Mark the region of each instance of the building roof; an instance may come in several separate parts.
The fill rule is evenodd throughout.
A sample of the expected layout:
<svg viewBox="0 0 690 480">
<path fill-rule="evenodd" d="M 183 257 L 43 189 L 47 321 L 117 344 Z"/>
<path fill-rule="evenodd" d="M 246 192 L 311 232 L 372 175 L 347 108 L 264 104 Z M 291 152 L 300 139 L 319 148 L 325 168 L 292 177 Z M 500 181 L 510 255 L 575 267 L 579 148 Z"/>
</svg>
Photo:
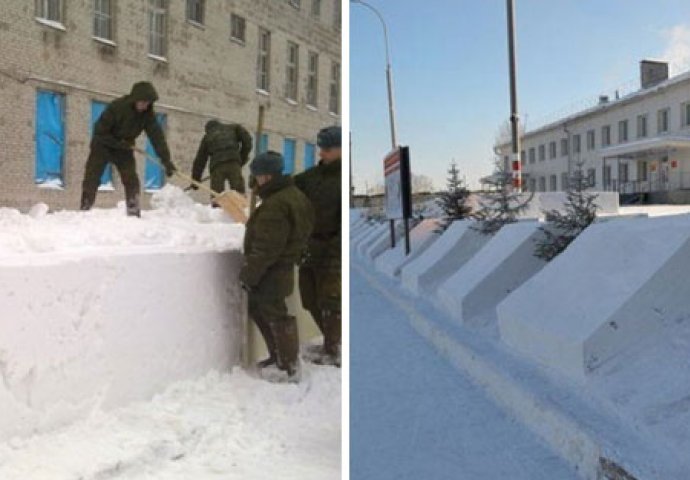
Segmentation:
<svg viewBox="0 0 690 480">
<path fill-rule="evenodd" d="M 610 109 L 619 107 L 660 92 L 670 87 L 687 82 L 690 83 L 690 71 L 688 71 L 670 78 L 652 87 L 635 91 L 616 100 L 612 100 L 581 111 L 562 118 L 562 119 L 549 123 L 532 131 L 528 131 L 523 135 L 523 139 L 557 128 L 562 128 L 564 124 L 569 124 L 588 116 L 604 112 Z M 510 143 L 505 143 L 498 146 L 503 148 Z"/>
<path fill-rule="evenodd" d="M 601 153 L 604 158 L 620 157 L 634 158 L 657 152 L 664 152 L 680 148 L 690 148 L 690 136 L 672 135 L 663 135 L 606 147 L 601 149 Z"/>
</svg>

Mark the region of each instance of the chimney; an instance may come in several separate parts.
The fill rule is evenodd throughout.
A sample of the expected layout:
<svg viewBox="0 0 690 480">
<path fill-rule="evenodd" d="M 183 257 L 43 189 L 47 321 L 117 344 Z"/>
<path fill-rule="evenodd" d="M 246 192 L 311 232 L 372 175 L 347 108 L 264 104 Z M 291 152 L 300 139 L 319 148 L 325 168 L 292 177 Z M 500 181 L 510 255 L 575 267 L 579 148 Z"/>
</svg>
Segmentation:
<svg viewBox="0 0 690 480">
<path fill-rule="evenodd" d="M 647 60 L 640 61 L 640 72 L 641 88 L 646 89 L 654 86 L 668 79 L 669 77 L 668 62 L 663 62 Z"/>
<path fill-rule="evenodd" d="M 599 98 L 599 105 L 602 105 L 608 103 L 609 99 L 610 98 L 606 95 L 600 95 Z"/>
</svg>

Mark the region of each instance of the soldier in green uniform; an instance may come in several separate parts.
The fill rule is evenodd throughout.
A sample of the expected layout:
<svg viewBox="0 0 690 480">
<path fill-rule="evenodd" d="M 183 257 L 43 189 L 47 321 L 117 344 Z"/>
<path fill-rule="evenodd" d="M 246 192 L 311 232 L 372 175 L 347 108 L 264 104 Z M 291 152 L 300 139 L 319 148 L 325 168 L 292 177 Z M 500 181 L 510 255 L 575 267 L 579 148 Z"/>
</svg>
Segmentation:
<svg viewBox="0 0 690 480">
<path fill-rule="evenodd" d="M 316 218 L 314 229 L 309 240 L 306 258 L 299 271 L 299 284 L 302 304 L 311 314 L 316 324 L 324 336 L 324 344 L 313 360 L 317 363 L 340 365 L 341 333 L 341 148 L 341 128 L 336 126 L 323 129 L 318 133 L 317 142 L 319 149 L 320 162 L 317 166 L 300 174 L 295 177 L 295 184 L 310 200 L 315 208 Z"/>
<path fill-rule="evenodd" d="M 192 168 L 192 178 L 199 182 L 210 156 L 211 189 L 219 193 L 225 190 L 226 179 L 230 184 L 230 188 L 241 193 L 245 193 L 245 184 L 242 174 L 242 167 L 247 163 L 249 154 L 252 149 L 252 138 L 248 131 L 239 124 L 223 124 L 215 120 L 211 120 L 206 123 L 205 134 L 200 143 Z M 190 188 L 197 189 L 193 184 Z"/>
<path fill-rule="evenodd" d="M 140 216 L 140 185 L 133 150 L 136 138 L 145 131 L 168 176 L 174 174 L 175 168 L 170 159 L 170 153 L 162 130 L 156 120 L 153 104 L 159 97 L 152 84 L 148 82 L 139 82 L 133 85 L 130 94 L 119 98 L 110 103 L 95 123 L 82 186 L 81 210 L 89 210 L 94 204 L 101 177 L 108 163 L 112 163 L 117 168 L 124 186 L 128 216 Z"/>
<path fill-rule="evenodd" d="M 261 332 L 269 352 L 269 358 L 259 363 L 258 367 L 263 368 L 274 364 L 285 373 L 289 381 L 297 381 L 299 377 L 299 341 L 296 319 L 288 314 L 285 300 L 294 290 L 294 267 L 303 255 L 314 224 L 314 213 L 310 202 L 300 190 L 296 188 L 291 177 L 283 175 L 284 159 L 278 152 L 268 151 L 257 156 L 250 165 L 250 171 L 256 182 L 257 193 L 262 202 L 247 221 L 244 242 L 245 261 L 239 276 L 242 286 L 248 291 L 249 303 L 249 314 Z"/>
</svg>

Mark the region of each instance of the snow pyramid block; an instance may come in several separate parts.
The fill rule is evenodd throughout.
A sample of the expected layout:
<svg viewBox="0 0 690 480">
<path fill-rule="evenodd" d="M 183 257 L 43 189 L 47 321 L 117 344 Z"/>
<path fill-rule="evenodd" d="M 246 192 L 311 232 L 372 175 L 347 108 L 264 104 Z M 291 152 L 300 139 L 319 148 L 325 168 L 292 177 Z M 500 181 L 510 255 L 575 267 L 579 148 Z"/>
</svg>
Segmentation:
<svg viewBox="0 0 690 480">
<path fill-rule="evenodd" d="M 426 219 L 410 230 L 410 251 L 409 255 L 405 255 L 405 248 L 404 235 L 394 249 L 387 250 L 376 258 L 375 263 L 376 269 L 384 273 L 390 277 L 397 277 L 403 267 L 412 261 L 425 251 L 428 246 L 432 244 L 441 235 L 438 231 L 440 221 L 437 219 Z"/>
<path fill-rule="evenodd" d="M 400 276 L 404 288 L 417 295 L 434 293 L 436 288 L 456 272 L 476 254 L 488 241 L 490 237 L 483 235 L 470 227 L 476 223 L 468 220 L 460 220 L 452 223 L 431 246 L 402 268 Z"/>
<path fill-rule="evenodd" d="M 389 227 L 387 223 L 380 224 L 376 224 L 363 231 L 352 241 L 351 246 L 359 256 L 363 256 L 366 249 L 374 239 L 378 238 L 385 232 L 389 232 Z"/>
<path fill-rule="evenodd" d="M 371 238 L 372 239 L 365 244 L 363 243 L 360 248 L 363 256 L 366 260 L 373 260 L 388 249 L 391 249 L 390 230 L 389 222 L 385 222 L 383 230 L 376 236 Z M 401 242 L 404 232 L 404 223 L 401 221 L 396 221 L 394 231 L 395 232 L 396 246 L 400 240 Z"/>
<path fill-rule="evenodd" d="M 465 324 L 475 326 L 487 319 L 494 320 L 496 305 L 544 266 L 546 262 L 533 256 L 535 243 L 543 234 L 539 229 L 540 223 L 536 221 L 523 221 L 504 226 L 488 242 L 481 250 L 458 271 L 451 276 L 438 288 L 436 296 L 447 311 Z"/>
<path fill-rule="evenodd" d="M 681 321 L 690 315 L 690 215 L 609 221 L 592 225 L 565 251 L 538 274 L 502 302 L 498 308 L 500 334 L 503 341 L 534 360 L 557 370 L 577 380 L 584 380 L 589 373 L 619 353 L 634 347 L 635 343 L 654 333 L 667 323 Z"/>
</svg>

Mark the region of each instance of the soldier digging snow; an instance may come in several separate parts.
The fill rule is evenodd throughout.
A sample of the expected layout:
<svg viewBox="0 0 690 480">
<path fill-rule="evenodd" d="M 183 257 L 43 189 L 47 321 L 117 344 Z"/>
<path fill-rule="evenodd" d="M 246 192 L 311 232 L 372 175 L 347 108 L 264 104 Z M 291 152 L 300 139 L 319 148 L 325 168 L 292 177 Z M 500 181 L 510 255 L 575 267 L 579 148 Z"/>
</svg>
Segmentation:
<svg viewBox="0 0 690 480">
<path fill-rule="evenodd" d="M 153 105 L 159 96 L 150 82 L 139 82 L 133 85 L 130 94 L 119 98 L 110 103 L 95 124 L 85 171 L 82 188 L 81 210 L 89 210 L 94 204 L 101 177 L 108 163 L 112 163 L 117 168 L 124 186 L 128 216 L 140 216 L 140 185 L 133 150 L 137 136 L 145 131 L 169 178 L 176 169 L 170 159 L 170 155 L 163 131 L 157 123 Z"/>
<path fill-rule="evenodd" d="M 192 178 L 199 182 L 210 156 L 211 189 L 219 193 L 225 191 L 225 181 L 229 182 L 230 188 L 241 193 L 245 193 L 245 184 L 242 174 L 242 167 L 247 163 L 252 147 L 252 137 L 246 129 L 238 124 L 223 124 L 215 120 L 209 120 L 205 126 L 205 134 L 200 143 L 192 168 Z M 196 189 L 196 185 L 190 185 L 191 188 Z"/>
<path fill-rule="evenodd" d="M 249 294 L 249 314 L 259 328 L 267 346 L 269 357 L 257 364 L 260 369 L 276 364 L 285 380 L 295 382 L 299 380 L 299 340 L 296 319 L 288 314 L 285 300 L 294 290 L 294 267 L 302 256 L 314 224 L 314 213 L 310 202 L 300 190 L 296 188 L 291 177 L 283 175 L 284 163 L 283 156 L 271 150 L 257 156 L 250 165 L 250 171 L 256 182 L 257 193 L 262 202 L 247 221 L 244 242 L 245 261 L 240 273 L 240 282 Z"/>
<path fill-rule="evenodd" d="M 299 285 L 302 304 L 311 314 L 316 324 L 324 336 L 323 346 L 317 352 L 313 352 L 308 356 L 316 363 L 340 365 L 341 331 L 341 128 L 335 126 L 322 129 L 317 136 L 320 160 L 317 166 L 300 174 L 295 177 L 295 184 L 308 197 L 315 209 L 316 219 L 313 231 L 309 240 L 306 258 L 299 272 Z"/>
</svg>

